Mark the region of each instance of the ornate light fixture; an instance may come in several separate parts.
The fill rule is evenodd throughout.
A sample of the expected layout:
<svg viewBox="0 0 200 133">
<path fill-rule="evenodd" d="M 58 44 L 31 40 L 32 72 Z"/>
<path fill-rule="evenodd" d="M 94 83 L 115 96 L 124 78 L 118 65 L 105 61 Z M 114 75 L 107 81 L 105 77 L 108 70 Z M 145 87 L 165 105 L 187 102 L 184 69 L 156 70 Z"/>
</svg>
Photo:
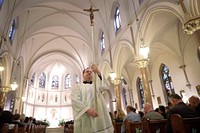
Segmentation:
<svg viewBox="0 0 200 133">
<path fill-rule="evenodd" d="M 11 90 L 14 91 L 16 90 L 18 86 L 17 82 L 13 82 L 11 85 Z"/>
<path fill-rule="evenodd" d="M 141 55 L 143 59 L 147 59 L 148 57 L 149 51 L 149 47 L 146 45 L 142 44 L 140 47 L 139 54 L 140 52 L 140 57 Z M 143 37 L 141 40 L 143 44 Z"/>
<path fill-rule="evenodd" d="M 149 62 L 148 56 L 149 54 L 149 47 L 146 45 L 144 45 L 143 40 L 143 38 L 140 39 L 142 43 L 142 45 L 140 45 L 139 54 L 140 55 L 139 59 L 136 60 L 135 63 L 139 68 L 142 68 L 147 66 Z"/>
<path fill-rule="evenodd" d="M 109 52 L 110 56 L 110 61 L 112 70 L 109 74 L 110 79 L 111 83 L 114 83 L 112 84 L 117 85 L 121 83 L 121 79 L 123 78 L 117 78 L 117 74 L 113 71 L 113 66 L 111 54 L 111 48 Z"/>
</svg>

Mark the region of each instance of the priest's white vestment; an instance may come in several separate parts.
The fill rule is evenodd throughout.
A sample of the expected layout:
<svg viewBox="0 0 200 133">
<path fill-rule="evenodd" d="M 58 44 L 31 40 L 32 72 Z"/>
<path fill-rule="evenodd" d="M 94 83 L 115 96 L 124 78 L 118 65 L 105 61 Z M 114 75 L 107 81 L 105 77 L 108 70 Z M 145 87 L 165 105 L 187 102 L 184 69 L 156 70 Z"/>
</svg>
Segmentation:
<svg viewBox="0 0 200 133">
<path fill-rule="evenodd" d="M 95 101 L 94 88 L 94 84 L 86 84 L 80 83 L 80 84 L 75 86 L 72 90 L 71 97 L 72 101 L 72 105 L 74 118 L 74 133 L 113 133 L 113 127 L 110 116 L 105 103 L 104 98 L 99 89 L 98 87 L 97 90 L 97 92 L 96 90 L 97 96 L 97 110 L 96 110 L 99 116 L 94 118 L 93 117 L 88 115 L 86 111 L 90 108 L 96 109 L 95 108 Z"/>
</svg>

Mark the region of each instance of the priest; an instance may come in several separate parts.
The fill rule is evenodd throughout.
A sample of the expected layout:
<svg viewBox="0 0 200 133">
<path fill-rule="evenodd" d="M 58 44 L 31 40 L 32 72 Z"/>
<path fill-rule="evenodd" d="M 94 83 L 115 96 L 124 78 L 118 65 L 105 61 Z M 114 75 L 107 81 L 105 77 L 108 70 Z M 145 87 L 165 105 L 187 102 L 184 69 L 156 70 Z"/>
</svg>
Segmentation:
<svg viewBox="0 0 200 133">
<path fill-rule="evenodd" d="M 75 86 L 72 90 L 71 98 L 72 100 L 72 104 L 74 119 L 74 133 L 113 133 L 113 127 L 110 116 L 108 111 L 102 94 L 101 95 L 100 87 L 101 86 L 97 85 L 96 80 L 99 80 L 100 83 L 102 79 L 101 74 L 96 65 L 92 65 L 91 67 L 86 68 L 83 72 L 83 82 L 78 85 Z M 94 83 L 93 78 L 93 74 L 95 73 L 97 74 L 99 78 L 96 78 Z"/>
</svg>

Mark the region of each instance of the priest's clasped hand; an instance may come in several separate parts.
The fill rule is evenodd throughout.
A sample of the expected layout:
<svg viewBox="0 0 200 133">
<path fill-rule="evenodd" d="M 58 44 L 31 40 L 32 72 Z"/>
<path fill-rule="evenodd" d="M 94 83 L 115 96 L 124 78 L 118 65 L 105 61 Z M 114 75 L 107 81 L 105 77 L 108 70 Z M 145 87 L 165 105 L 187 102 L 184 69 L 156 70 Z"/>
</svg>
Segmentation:
<svg viewBox="0 0 200 133">
<path fill-rule="evenodd" d="M 98 68 L 94 63 L 91 67 L 92 71 L 95 73 L 97 73 L 100 77 L 101 75 L 101 74 Z"/>
<path fill-rule="evenodd" d="M 91 108 L 87 110 L 87 114 L 93 117 L 97 117 L 98 115 L 98 113 L 93 109 Z"/>
</svg>

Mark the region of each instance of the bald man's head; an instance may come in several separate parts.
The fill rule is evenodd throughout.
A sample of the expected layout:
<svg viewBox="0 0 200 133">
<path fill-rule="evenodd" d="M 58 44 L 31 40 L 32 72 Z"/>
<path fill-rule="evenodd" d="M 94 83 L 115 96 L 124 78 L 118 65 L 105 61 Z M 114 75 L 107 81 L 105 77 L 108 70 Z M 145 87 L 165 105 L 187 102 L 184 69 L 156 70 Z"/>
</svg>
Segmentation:
<svg viewBox="0 0 200 133">
<path fill-rule="evenodd" d="M 189 102 L 192 107 L 196 108 L 200 102 L 200 99 L 196 96 L 192 96 L 189 98 Z"/>
<path fill-rule="evenodd" d="M 144 110 L 145 114 L 146 114 L 152 110 L 152 105 L 151 104 L 147 102 L 147 104 L 146 102 L 144 106 Z"/>
</svg>

